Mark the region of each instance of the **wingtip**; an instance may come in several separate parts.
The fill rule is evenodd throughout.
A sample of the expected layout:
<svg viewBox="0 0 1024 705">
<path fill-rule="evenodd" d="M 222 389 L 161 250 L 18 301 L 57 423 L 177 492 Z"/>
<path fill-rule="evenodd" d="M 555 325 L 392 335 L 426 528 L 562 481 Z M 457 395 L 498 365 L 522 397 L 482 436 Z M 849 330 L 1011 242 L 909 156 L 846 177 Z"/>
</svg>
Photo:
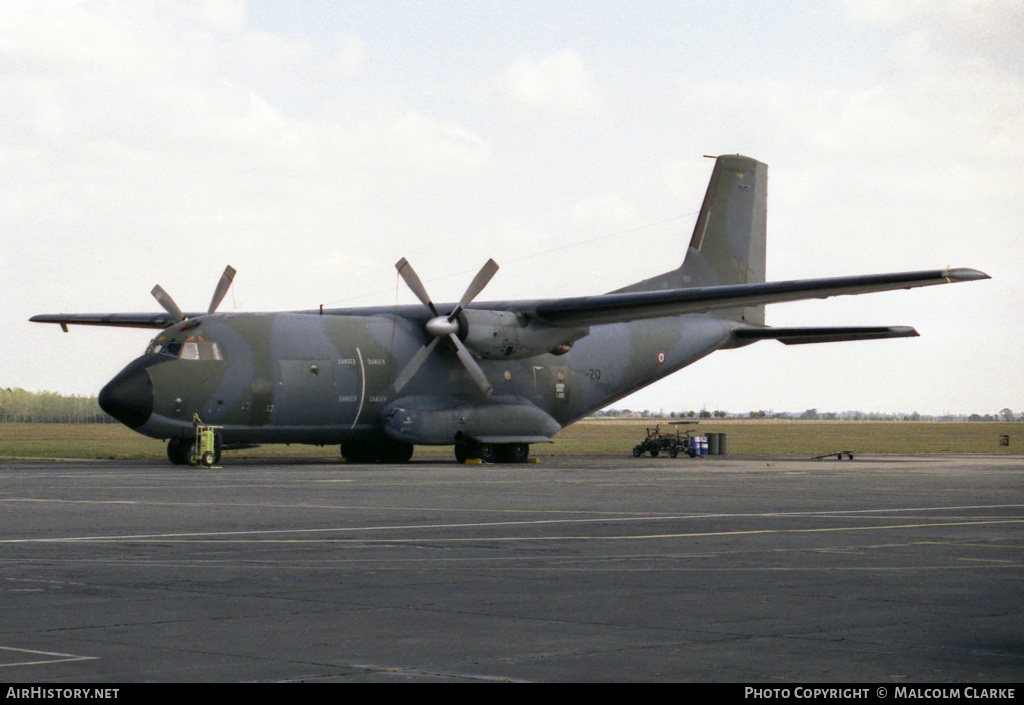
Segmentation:
<svg viewBox="0 0 1024 705">
<path fill-rule="evenodd" d="M 985 280 L 991 278 L 989 275 L 979 270 L 968 268 L 947 268 L 942 275 L 947 279 L 952 282 Z"/>
</svg>

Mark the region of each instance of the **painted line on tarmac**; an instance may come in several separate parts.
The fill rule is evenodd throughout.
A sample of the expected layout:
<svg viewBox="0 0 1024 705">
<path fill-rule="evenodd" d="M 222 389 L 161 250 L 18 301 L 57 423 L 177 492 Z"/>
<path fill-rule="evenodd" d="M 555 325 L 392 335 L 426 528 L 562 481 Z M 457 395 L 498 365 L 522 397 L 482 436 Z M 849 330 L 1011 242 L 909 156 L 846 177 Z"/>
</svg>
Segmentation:
<svg viewBox="0 0 1024 705">
<path fill-rule="evenodd" d="M 591 525 L 703 519 L 815 517 L 912 512 L 982 510 L 1022 508 L 1024 504 L 1002 504 L 941 507 L 800 512 L 719 514 L 692 514 L 646 517 L 610 517 L 600 518 L 434 524 L 395 525 L 298 529 L 275 529 L 228 531 L 153 533 L 145 534 L 85 536 L 39 538 L 0 539 L 0 545 L 89 542 L 168 541 L 175 539 L 197 541 L 221 541 L 234 538 L 369 532 L 474 529 L 563 525 Z M 983 520 L 911 523 L 876 526 L 833 527 L 798 529 L 767 529 L 612 536 L 512 537 L 516 540 L 533 540 L 537 541 L 594 539 L 619 540 L 663 538 L 705 537 L 709 536 L 864 531 L 980 525 L 992 525 L 1024 523 L 1024 519 L 989 519 Z M 362 542 L 478 541 L 510 539 L 474 537 L 460 538 L 426 538 L 404 539 L 395 537 L 386 539 L 350 539 Z M 299 539 L 284 539 L 296 543 Z"/>
<path fill-rule="evenodd" d="M 8 663 L 0 663 L 0 668 L 23 666 L 28 666 L 77 661 L 86 660 L 96 660 L 100 657 L 41 651 L 0 646 L 0 651 L 9 652 L 16 654 L 32 654 L 29 658 L 34 660 L 25 660 Z M 43 656 L 56 657 L 43 659 L 35 658 L 39 656 Z"/>
</svg>

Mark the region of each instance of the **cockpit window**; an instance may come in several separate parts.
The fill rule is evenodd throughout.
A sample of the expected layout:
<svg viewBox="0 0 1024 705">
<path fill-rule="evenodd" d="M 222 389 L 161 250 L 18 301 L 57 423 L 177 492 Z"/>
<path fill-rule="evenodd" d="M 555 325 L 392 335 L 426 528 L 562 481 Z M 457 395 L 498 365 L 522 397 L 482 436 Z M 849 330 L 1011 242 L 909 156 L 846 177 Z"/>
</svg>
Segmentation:
<svg viewBox="0 0 1024 705">
<path fill-rule="evenodd" d="M 199 358 L 201 360 L 212 360 L 219 361 L 223 359 L 219 346 L 216 342 L 210 341 L 199 341 L 197 344 L 198 348 Z"/>
<path fill-rule="evenodd" d="M 169 342 L 159 339 L 154 339 L 149 345 L 146 350 L 146 354 L 162 354 L 171 357 L 177 358 L 181 351 L 182 344 L 179 342 Z"/>
<path fill-rule="evenodd" d="M 153 340 L 146 350 L 147 354 L 159 354 L 184 360 L 220 361 L 224 359 L 219 345 L 214 341 L 193 338 L 189 338 L 185 342 L 175 341 L 168 342 L 157 339 Z"/>
</svg>

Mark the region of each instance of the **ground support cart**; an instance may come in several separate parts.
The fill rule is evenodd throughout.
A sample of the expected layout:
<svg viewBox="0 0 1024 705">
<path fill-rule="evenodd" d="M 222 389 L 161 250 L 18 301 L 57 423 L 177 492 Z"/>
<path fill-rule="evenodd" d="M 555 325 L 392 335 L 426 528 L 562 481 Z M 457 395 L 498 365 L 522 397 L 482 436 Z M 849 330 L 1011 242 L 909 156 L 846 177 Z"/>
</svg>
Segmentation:
<svg viewBox="0 0 1024 705">
<path fill-rule="evenodd" d="M 222 427 L 203 424 L 198 415 L 194 414 L 193 420 L 196 436 L 190 460 L 190 465 L 213 468 L 219 460 L 219 454 L 217 446 L 217 436 L 216 431 Z"/>
<path fill-rule="evenodd" d="M 697 453 L 696 449 L 692 447 L 690 440 L 691 429 L 677 430 L 674 434 L 661 432 L 660 425 L 646 429 L 647 437 L 634 447 L 632 452 L 634 457 L 639 457 L 648 452 L 651 457 L 656 457 L 663 452 L 674 458 L 680 453 L 685 453 L 691 457 L 696 457 Z"/>
</svg>

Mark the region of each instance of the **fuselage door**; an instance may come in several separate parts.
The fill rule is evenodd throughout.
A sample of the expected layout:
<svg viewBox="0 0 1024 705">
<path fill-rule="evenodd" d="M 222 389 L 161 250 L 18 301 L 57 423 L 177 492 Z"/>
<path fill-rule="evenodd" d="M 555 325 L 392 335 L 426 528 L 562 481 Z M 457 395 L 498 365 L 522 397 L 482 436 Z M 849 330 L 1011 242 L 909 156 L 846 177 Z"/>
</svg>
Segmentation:
<svg viewBox="0 0 1024 705">
<path fill-rule="evenodd" d="M 335 361 L 328 359 L 280 359 L 280 382 L 281 388 L 275 398 L 274 417 L 286 425 L 295 426 L 321 425 L 329 423 L 336 410 L 335 375 Z"/>
</svg>

